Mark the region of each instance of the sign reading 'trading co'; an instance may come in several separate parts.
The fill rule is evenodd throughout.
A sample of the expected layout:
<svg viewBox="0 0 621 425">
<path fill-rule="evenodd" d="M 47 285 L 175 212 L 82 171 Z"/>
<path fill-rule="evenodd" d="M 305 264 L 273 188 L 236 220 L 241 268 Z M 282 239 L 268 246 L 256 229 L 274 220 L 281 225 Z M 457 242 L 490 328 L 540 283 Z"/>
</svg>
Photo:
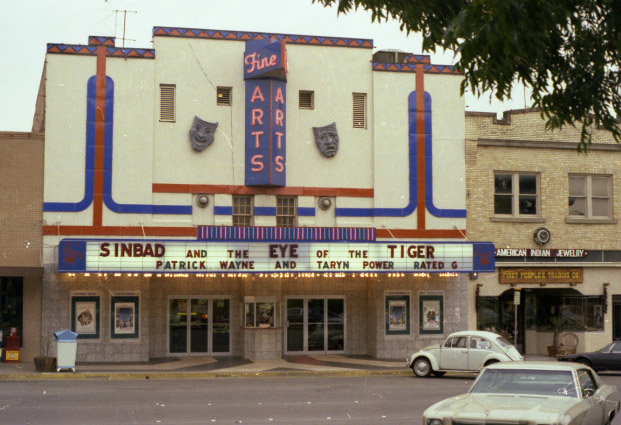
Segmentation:
<svg viewBox="0 0 621 425">
<path fill-rule="evenodd" d="M 540 284 L 565 283 L 574 284 L 583 282 L 583 268 L 500 268 L 499 277 L 499 283 L 504 284 Z"/>
</svg>

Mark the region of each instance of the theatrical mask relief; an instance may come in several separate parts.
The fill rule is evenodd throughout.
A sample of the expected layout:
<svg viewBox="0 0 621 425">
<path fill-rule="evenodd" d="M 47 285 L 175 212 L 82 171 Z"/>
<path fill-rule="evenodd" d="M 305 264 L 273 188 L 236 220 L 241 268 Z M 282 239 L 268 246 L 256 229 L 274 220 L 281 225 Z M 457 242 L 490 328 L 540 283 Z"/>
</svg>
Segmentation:
<svg viewBox="0 0 621 425">
<path fill-rule="evenodd" d="M 213 143 L 214 139 L 214 134 L 219 123 L 212 123 L 202 120 L 196 115 L 189 133 L 192 147 L 195 151 L 200 152 Z"/>
<path fill-rule="evenodd" d="M 322 127 L 313 127 L 313 130 L 316 143 L 322 155 L 329 158 L 333 157 L 337 154 L 339 145 L 339 138 L 336 127 L 336 125 L 334 122 L 330 124 Z"/>
</svg>

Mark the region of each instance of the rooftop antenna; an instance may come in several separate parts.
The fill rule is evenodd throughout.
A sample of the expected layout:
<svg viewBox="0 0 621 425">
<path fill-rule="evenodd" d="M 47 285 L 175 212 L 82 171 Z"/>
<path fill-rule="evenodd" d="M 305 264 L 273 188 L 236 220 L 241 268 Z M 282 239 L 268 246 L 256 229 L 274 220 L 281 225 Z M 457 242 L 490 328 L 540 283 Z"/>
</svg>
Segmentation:
<svg viewBox="0 0 621 425">
<path fill-rule="evenodd" d="M 122 44 L 122 48 L 124 48 L 124 44 L 126 39 L 125 37 L 126 21 L 127 13 L 137 13 L 137 11 L 121 10 L 114 10 L 115 14 L 115 39 L 116 37 L 116 33 L 117 23 L 116 21 L 118 17 L 118 13 L 121 12 L 123 13 L 123 29 Z M 132 39 L 128 39 L 126 40 L 134 41 L 136 41 Z"/>
</svg>

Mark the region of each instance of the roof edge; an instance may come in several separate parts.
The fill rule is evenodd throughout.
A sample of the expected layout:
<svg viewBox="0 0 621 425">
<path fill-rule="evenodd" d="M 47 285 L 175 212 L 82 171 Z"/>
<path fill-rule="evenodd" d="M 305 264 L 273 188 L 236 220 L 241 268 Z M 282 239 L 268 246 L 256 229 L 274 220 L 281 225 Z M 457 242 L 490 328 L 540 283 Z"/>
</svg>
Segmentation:
<svg viewBox="0 0 621 425">
<path fill-rule="evenodd" d="M 283 40 L 289 44 L 315 45 L 320 46 L 361 48 L 370 49 L 374 48 L 372 39 L 358 38 L 347 38 L 330 36 L 308 35 L 288 34 L 245 31 L 221 30 L 175 27 L 165 27 L 155 26 L 153 29 L 153 36 L 192 38 L 235 41 L 245 41 L 262 40 L 274 38 L 281 41 Z"/>
</svg>

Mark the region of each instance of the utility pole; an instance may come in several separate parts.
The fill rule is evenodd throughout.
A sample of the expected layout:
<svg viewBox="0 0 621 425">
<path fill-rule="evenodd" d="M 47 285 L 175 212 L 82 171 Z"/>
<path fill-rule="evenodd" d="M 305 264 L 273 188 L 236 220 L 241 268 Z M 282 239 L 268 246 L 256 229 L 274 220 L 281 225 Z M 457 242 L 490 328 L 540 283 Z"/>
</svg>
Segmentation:
<svg viewBox="0 0 621 425">
<path fill-rule="evenodd" d="M 116 22 L 118 15 L 119 11 L 123 13 L 123 29 L 122 44 L 122 48 L 124 48 L 125 40 L 126 40 L 125 36 L 126 26 L 126 21 L 127 13 L 137 13 L 137 11 L 121 10 L 114 10 L 115 14 L 115 37 L 116 39 L 116 34 L 117 22 Z M 136 41 L 131 39 L 130 39 L 130 41 Z"/>
</svg>

